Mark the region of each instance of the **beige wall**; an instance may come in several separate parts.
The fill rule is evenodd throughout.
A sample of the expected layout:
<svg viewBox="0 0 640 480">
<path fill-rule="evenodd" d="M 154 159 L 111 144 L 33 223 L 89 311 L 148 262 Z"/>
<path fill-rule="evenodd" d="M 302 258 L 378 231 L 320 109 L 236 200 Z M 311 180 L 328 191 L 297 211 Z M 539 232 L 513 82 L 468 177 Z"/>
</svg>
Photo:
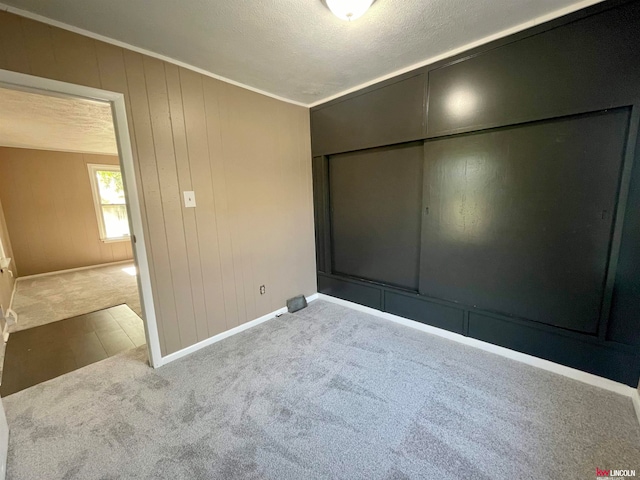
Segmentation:
<svg viewBox="0 0 640 480">
<path fill-rule="evenodd" d="M 24 276 L 125 260 L 133 258 L 132 249 L 130 241 L 106 243 L 100 240 L 87 163 L 118 165 L 118 156 L 73 153 L 0 147 L 0 178 L 4 179 L 0 193 L 8 230 L 13 246 L 14 259 L 19 276 Z"/>
<path fill-rule="evenodd" d="M 0 273 L 0 305 L 4 308 L 5 312 L 9 307 L 15 280 L 7 271 Z M 9 258 L 13 258 L 12 246 L 7 233 L 7 229 L 3 212 L 2 202 L 0 200 L 0 240 L 1 240 L 5 251 L 5 255 Z M 10 269 L 15 272 L 15 266 L 13 260 Z M 0 321 L 0 329 L 4 329 L 4 321 Z"/>
<path fill-rule="evenodd" d="M 125 93 L 147 241 L 162 353 L 171 353 L 284 306 L 286 298 L 302 293 L 309 295 L 316 292 L 312 201 L 309 114 L 308 109 L 281 102 L 181 68 L 169 63 L 0 11 L 0 68 Z M 183 209 L 181 192 L 194 189 L 198 208 Z M 266 284 L 266 295 L 259 295 L 259 285 Z"/>
</svg>

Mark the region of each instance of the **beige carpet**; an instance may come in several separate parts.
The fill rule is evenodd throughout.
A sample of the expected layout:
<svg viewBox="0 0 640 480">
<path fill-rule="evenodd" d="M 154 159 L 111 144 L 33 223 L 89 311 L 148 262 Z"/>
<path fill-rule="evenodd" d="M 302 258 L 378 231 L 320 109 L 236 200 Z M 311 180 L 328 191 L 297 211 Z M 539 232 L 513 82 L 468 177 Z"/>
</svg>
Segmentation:
<svg viewBox="0 0 640 480">
<path fill-rule="evenodd" d="M 136 277 L 124 270 L 133 268 L 133 263 L 121 264 L 22 280 L 18 281 L 12 309 L 18 314 L 18 323 L 8 328 L 11 333 L 122 304 L 126 304 L 141 317 L 141 312 Z"/>
</svg>

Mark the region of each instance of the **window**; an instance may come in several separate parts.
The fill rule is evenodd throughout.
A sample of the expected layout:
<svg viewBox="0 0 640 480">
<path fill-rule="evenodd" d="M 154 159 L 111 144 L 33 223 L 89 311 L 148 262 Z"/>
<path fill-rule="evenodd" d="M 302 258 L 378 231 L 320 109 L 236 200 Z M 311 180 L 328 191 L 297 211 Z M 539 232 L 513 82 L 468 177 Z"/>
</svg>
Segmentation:
<svg viewBox="0 0 640 480">
<path fill-rule="evenodd" d="M 88 164 L 93 196 L 101 241 L 108 242 L 129 240 L 130 234 L 122 176 L 119 165 L 104 165 Z"/>
</svg>

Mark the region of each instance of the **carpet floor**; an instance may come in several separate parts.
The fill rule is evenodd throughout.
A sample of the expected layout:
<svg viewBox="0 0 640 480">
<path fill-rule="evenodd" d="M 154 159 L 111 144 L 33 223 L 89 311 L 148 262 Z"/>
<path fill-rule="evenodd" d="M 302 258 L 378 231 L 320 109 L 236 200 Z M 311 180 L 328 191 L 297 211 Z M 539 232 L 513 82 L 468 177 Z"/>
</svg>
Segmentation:
<svg viewBox="0 0 640 480">
<path fill-rule="evenodd" d="M 141 317 L 141 310 L 136 277 L 125 270 L 135 267 L 133 263 L 114 265 L 21 280 L 17 282 L 13 308 L 18 315 L 18 323 L 9 327 L 10 333 L 77 316 L 122 304 L 126 304 Z"/>
<path fill-rule="evenodd" d="M 104 360 L 3 399 L 10 428 L 8 479 L 104 479 L 127 478 L 191 479 L 404 479 L 413 478 L 484 479 L 595 478 L 595 467 L 640 469 L 640 429 L 630 399 L 598 388 L 323 301 L 316 301 L 300 312 L 279 317 L 155 370 L 147 367 L 144 347 Z"/>
</svg>

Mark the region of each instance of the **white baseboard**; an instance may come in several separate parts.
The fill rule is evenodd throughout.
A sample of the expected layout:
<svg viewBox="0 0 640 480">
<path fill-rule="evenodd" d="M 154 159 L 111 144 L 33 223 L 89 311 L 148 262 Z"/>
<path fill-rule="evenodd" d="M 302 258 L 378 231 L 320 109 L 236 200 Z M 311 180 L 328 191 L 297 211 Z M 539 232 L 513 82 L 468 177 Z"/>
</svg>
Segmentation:
<svg viewBox="0 0 640 480">
<path fill-rule="evenodd" d="M 14 279 L 14 283 L 10 300 L 9 304 L 8 309 L 12 309 L 17 287 L 17 279 Z"/>
<path fill-rule="evenodd" d="M 155 367 L 160 367 L 215 343 L 265 322 L 283 314 L 287 312 L 287 308 L 283 307 L 279 309 L 226 331 L 185 348 L 171 354 L 161 357 L 159 364 Z M 306 297 L 308 303 L 318 299 L 318 293 Z"/>
<path fill-rule="evenodd" d="M 122 264 L 133 263 L 135 259 L 131 259 L 114 262 L 92 265 L 68 269 L 25 276 L 16 278 L 16 282 L 26 280 L 43 277 L 61 274 L 69 273 L 103 267 L 113 266 Z"/>
<path fill-rule="evenodd" d="M 318 294 L 319 299 L 334 303 L 403 325 L 412 328 L 435 335 L 467 345 L 558 374 L 629 397 L 638 396 L 637 390 L 627 385 L 605 378 L 546 360 L 485 342 L 424 324 L 388 313 L 323 294 Z M 636 412 L 640 410 L 640 405 L 636 405 Z"/>
<path fill-rule="evenodd" d="M 16 293 L 17 285 L 17 279 L 14 279 L 14 282 L 8 308 L 5 312 L 5 317 L 6 317 L 8 311 L 12 310 L 14 299 Z M 5 318 L 5 324 L 2 333 L 2 341 L 7 342 L 9 337 L 9 330 L 8 332 L 9 325 L 7 319 Z"/>
<path fill-rule="evenodd" d="M 637 418 L 640 424 L 640 385 L 638 389 L 633 389 L 633 392 L 631 396 Z"/>
</svg>

